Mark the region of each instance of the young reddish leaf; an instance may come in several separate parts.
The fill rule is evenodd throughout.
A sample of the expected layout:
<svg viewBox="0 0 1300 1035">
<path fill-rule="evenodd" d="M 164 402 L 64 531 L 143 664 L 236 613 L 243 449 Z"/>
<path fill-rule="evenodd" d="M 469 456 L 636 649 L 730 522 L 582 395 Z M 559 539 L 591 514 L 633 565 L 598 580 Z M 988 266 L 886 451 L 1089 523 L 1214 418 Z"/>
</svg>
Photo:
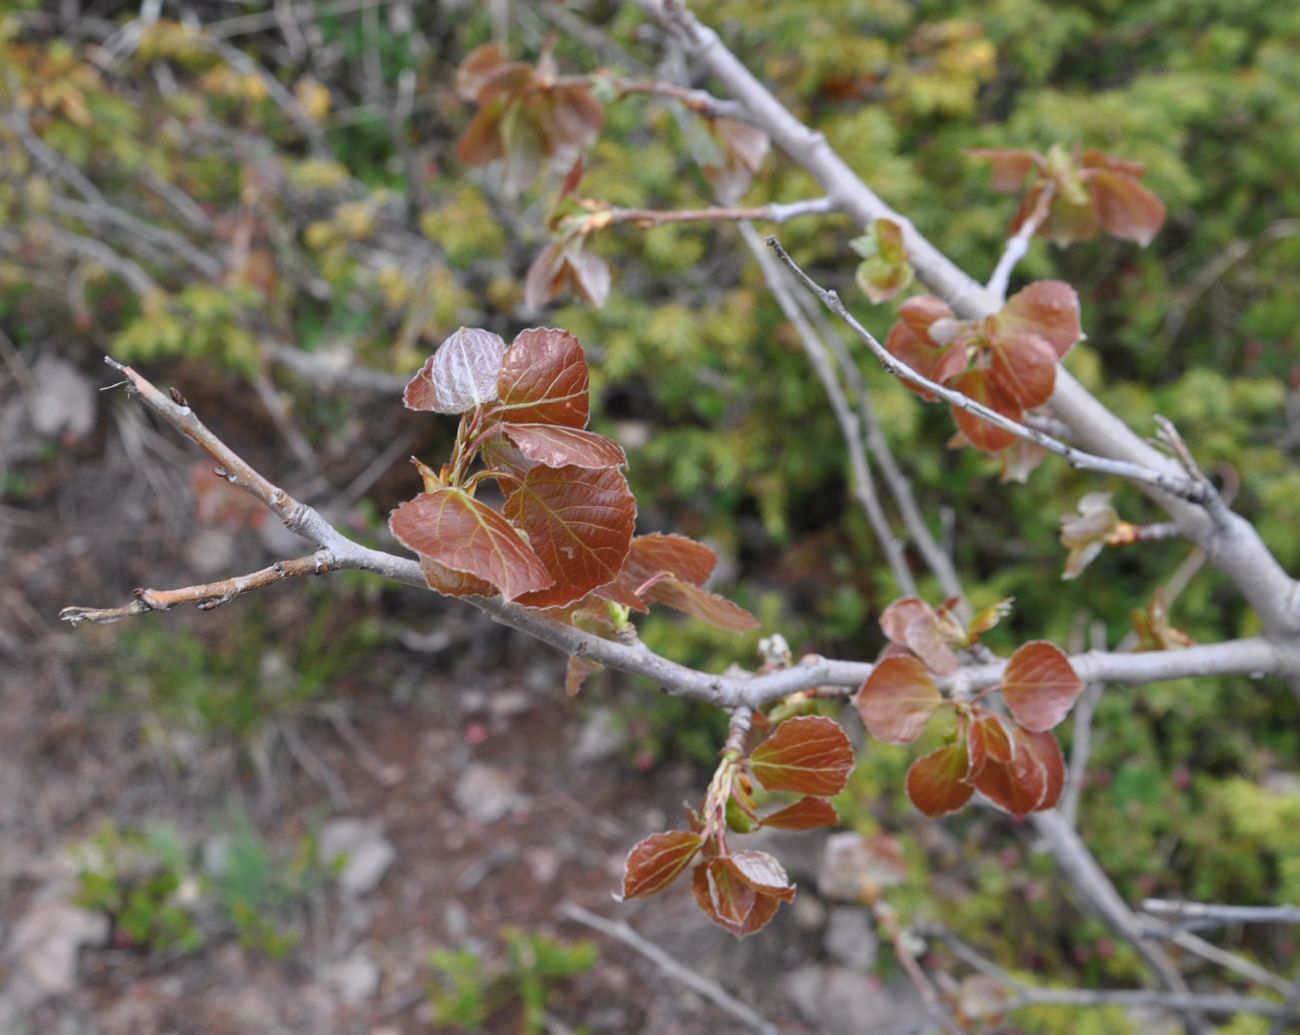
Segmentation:
<svg viewBox="0 0 1300 1035">
<path fill-rule="evenodd" d="M 518 448 L 524 457 L 553 468 L 569 465 L 595 469 L 626 466 L 626 457 L 621 447 L 605 437 L 589 431 L 553 424 L 520 424 L 504 422 L 497 426 Z"/>
<path fill-rule="evenodd" d="M 693 859 L 703 843 L 699 834 L 678 831 L 650 835 L 633 847 L 626 860 L 622 892 L 623 899 L 653 895 L 667 888 Z"/>
<path fill-rule="evenodd" d="M 567 696 L 574 697 L 579 693 L 587 678 L 596 672 L 602 670 L 604 666 L 584 656 L 574 655 L 569 658 L 566 673 L 565 687 Z"/>
<path fill-rule="evenodd" d="M 1015 743 L 1003 720 L 995 714 L 987 714 L 970 723 L 967 733 L 969 758 L 969 771 L 965 779 L 972 782 L 990 761 L 995 764 L 1005 764 L 1011 761 L 1015 753 Z"/>
<path fill-rule="evenodd" d="M 959 662 L 948 644 L 954 637 L 959 639 L 962 631 L 955 624 L 951 630 L 945 631 L 944 622 L 931 606 L 918 598 L 903 598 L 890 604 L 882 614 L 879 621 L 886 636 L 894 643 L 905 648 L 922 659 L 930 670 L 941 675 L 948 675 L 956 670 Z"/>
<path fill-rule="evenodd" d="M 1031 732 L 1022 730 L 1017 738 L 1023 750 L 1030 752 L 1042 766 L 1046 775 L 1047 788 L 1042 799 L 1037 806 L 1037 810 L 1044 810 L 1052 808 L 1058 803 L 1064 788 L 1066 774 L 1064 757 L 1059 744 L 1054 735 L 1049 732 Z"/>
<path fill-rule="evenodd" d="M 498 396 L 498 380 L 506 350 L 505 343 L 499 336 L 482 329 L 462 327 L 445 340 L 406 386 L 403 399 L 408 408 L 450 414 L 463 413 L 483 403 L 495 401 Z"/>
<path fill-rule="evenodd" d="M 879 624 L 888 639 L 901 646 L 908 647 L 907 635 L 909 627 L 917 619 L 927 616 L 934 617 L 935 613 L 929 604 L 916 597 L 909 597 L 897 600 L 888 605 L 879 617 Z"/>
<path fill-rule="evenodd" d="M 928 670 L 917 657 L 894 657 L 878 663 L 857 694 L 856 705 L 864 723 L 873 736 L 884 742 L 899 744 L 910 742 L 919 735 L 942 702 L 942 697 Z"/>
<path fill-rule="evenodd" d="M 915 617 L 909 624 L 905 633 L 906 643 L 910 650 L 919 657 L 930 670 L 940 675 L 949 675 L 956 671 L 959 662 L 948 643 L 961 636 L 963 630 L 952 621 L 951 628 L 945 629 L 946 622 L 931 609 L 928 614 Z"/>
<path fill-rule="evenodd" d="M 955 338 L 939 342 L 933 337 L 931 329 L 944 320 L 944 326 L 956 324 L 951 308 L 937 298 L 928 295 L 910 298 L 900 307 L 899 320 L 891 330 L 886 342 L 888 351 L 914 370 L 934 381 L 944 383 L 966 368 L 967 358 L 964 345 Z M 909 390 L 927 400 L 931 400 L 935 397 L 925 389 L 903 382 Z"/>
<path fill-rule="evenodd" d="M 808 830 L 836 824 L 839 820 L 837 810 L 823 798 L 807 796 L 769 816 L 762 818 L 761 823 L 765 826 L 797 831 Z"/>
<path fill-rule="evenodd" d="M 701 863 L 695 867 L 692 879 L 692 891 L 698 905 L 708 918 L 738 938 L 743 938 L 760 930 L 774 917 L 780 906 L 780 900 L 773 896 L 754 893 L 743 885 L 738 885 L 753 896 L 753 903 L 744 921 L 740 924 L 724 918 L 714 903 L 715 883 L 712 879 L 708 867 L 713 864 Z"/>
<path fill-rule="evenodd" d="M 725 862 L 735 877 L 757 892 L 789 902 L 794 899 L 796 891 L 779 861 L 768 853 L 760 851 L 737 851 L 726 857 Z"/>
<path fill-rule="evenodd" d="M 1111 168 L 1092 168 L 1088 176 L 1087 185 L 1102 227 L 1114 237 L 1133 241 L 1144 247 L 1149 244 L 1164 223 L 1166 211 L 1163 201 L 1139 183 L 1131 170 L 1135 168 L 1140 174 L 1141 166 L 1111 159 Z M 1129 166 L 1130 171 L 1121 171 L 1120 165 Z M 1085 154 L 1085 165 L 1090 164 Z"/>
<path fill-rule="evenodd" d="M 716 557 L 708 547 L 680 535 L 652 534 L 634 538 L 627 560 L 615 581 L 597 591 L 599 596 L 642 612 L 647 611 L 647 603 L 659 603 L 731 631 L 747 631 L 761 624 L 752 614 L 727 599 L 699 588 L 716 566 Z"/>
<path fill-rule="evenodd" d="M 906 785 L 909 798 L 922 813 L 934 819 L 961 809 L 973 796 L 973 788 L 964 781 L 970 767 L 966 744 L 955 743 L 939 749 L 914 761 L 907 772 Z"/>
<path fill-rule="evenodd" d="M 464 164 L 481 167 L 505 157 L 505 152 L 501 136 L 501 122 L 506 106 L 504 101 L 498 100 L 481 107 L 471 120 L 457 143 L 456 152 L 457 159 Z"/>
<path fill-rule="evenodd" d="M 996 193 L 1015 194 L 1019 192 L 1030 172 L 1042 166 L 1043 158 L 1037 152 L 1026 150 L 998 149 L 973 149 L 965 152 L 968 157 L 989 161 L 991 168 L 991 187 Z"/>
<path fill-rule="evenodd" d="M 524 282 L 524 300 L 527 307 L 534 310 L 540 309 L 552 300 L 562 294 L 568 284 L 570 273 L 565 253 L 568 241 L 557 240 L 551 242 L 538 254 L 527 271 Z"/>
<path fill-rule="evenodd" d="M 516 489 L 507 496 L 503 510 L 508 519 L 527 534 L 529 543 L 554 580 L 548 588 L 520 596 L 520 602 L 531 607 L 558 607 L 570 604 L 616 578 L 628 554 L 635 525 L 636 503 L 622 474 L 614 469 L 591 470 L 572 466 L 553 468 L 541 466 L 530 469 Z"/>
<path fill-rule="evenodd" d="M 1018 648 L 1011 657 L 1003 678 L 1002 695 L 1017 722 L 1028 730 L 1040 732 L 1052 729 L 1065 718 L 1083 688 L 1083 684 L 1073 669 L 1064 653 L 1055 645 L 1045 641 L 1033 641 Z"/>
<path fill-rule="evenodd" d="M 1012 729 L 1014 755 L 1007 763 L 1000 763 L 988 759 L 982 769 L 972 780 L 974 786 L 999 807 L 1015 816 L 1022 817 L 1041 808 L 1051 787 L 1048 770 L 1042 758 L 1042 746 L 1028 739 L 1033 735 L 1018 726 Z"/>
<path fill-rule="evenodd" d="M 520 481 L 525 477 L 528 471 L 538 464 L 534 461 L 528 458 L 502 435 L 492 434 L 485 438 L 480 449 L 479 456 L 488 471 L 498 472 Z"/>
<path fill-rule="evenodd" d="M 465 57 L 458 68 L 455 82 L 457 94 L 467 101 L 477 100 L 480 89 L 506 65 L 497 43 L 487 43 L 476 48 Z"/>
<path fill-rule="evenodd" d="M 602 307 L 607 299 L 612 281 L 612 275 L 609 265 L 603 258 L 580 247 L 572 246 L 566 250 L 566 259 L 572 283 L 575 289 L 589 304 L 598 309 Z"/>
<path fill-rule="evenodd" d="M 449 569 L 477 577 L 491 583 L 507 601 L 551 586 L 555 580 L 539 557 L 511 524 L 488 506 L 456 488 L 442 488 L 430 493 L 423 493 L 399 506 L 390 515 L 389 526 L 394 536 L 408 549 Z"/>
<path fill-rule="evenodd" d="M 725 857 L 717 857 L 704 864 L 705 868 L 710 901 L 717 916 L 728 927 L 742 928 L 756 903 L 758 893 L 735 872 Z"/>
<path fill-rule="evenodd" d="M 818 716 L 802 716 L 788 719 L 780 723 L 773 734 L 755 749 L 750 756 L 750 765 L 754 775 L 765 788 L 772 791 L 786 791 L 823 797 L 833 796 L 843 790 L 854 764 L 852 747 L 844 731 L 833 720 Z"/>
<path fill-rule="evenodd" d="M 589 416 L 589 375 L 584 353 L 578 339 L 566 331 L 546 328 L 535 328 L 520 332 L 506 353 L 500 369 L 499 394 L 504 418 L 515 423 L 556 424 L 580 429 L 585 427 Z"/>
<path fill-rule="evenodd" d="M 420 566 L 429 586 L 436 591 L 450 596 L 495 596 L 498 591 L 494 585 L 473 575 L 451 569 L 426 556 L 420 556 Z"/>
<path fill-rule="evenodd" d="M 682 535 L 654 533 L 635 537 L 624 571 L 643 582 L 661 572 L 666 572 L 685 582 L 701 587 L 712 573 L 717 563 L 717 557 L 709 547 Z"/>
<path fill-rule="evenodd" d="M 603 124 L 604 111 L 584 84 L 549 89 L 542 95 L 539 111 L 548 157 L 554 166 L 568 168 L 582 151 L 594 142 Z"/>
<path fill-rule="evenodd" d="M 1078 296 L 1071 286 L 1061 281 L 1038 281 L 1027 286 L 1009 299 L 994 319 L 997 334 L 1033 334 L 1045 340 L 1055 350 L 1057 357 L 1062 357 L 1083 337 Z"/>
<path fill-rule="evenodd" d="M 1051 203 L 1048 216 L 1037 233 L 1060 247 L 1079 241 L 1091 240 L 1097 236 L 1101 228 L 1094 201 L 1085 191 L 1081 197 L 1074 197 L 1071 191 L 1059 190 Z M 1043 186 L 1039 185 L 1029 191 L 1013 223 L 1013 232 L 1017 231 L 1036 209 Z"/>
<path fill-rule="evenodd" d="M 645 594 L 645 598 L 652 603 L 659 603 L 706 622 L 718 628 L 735 632 L 743 632 L 759 627 L 761 623 L 753 614 L 728 599 L 671 576 L 665 576 L 654 583 Z"/>
<path fill-rule="evenodd" d="M 985 370 L 971 370 L 954 378 L 950 385 L 973 400 L 1015 421 L 1019 421 L 1022 415 L 1021 408 L 1012 401 L 1004 398 L 991 384 L 989 372 Z M 952 415 L 960 431 L 972 446 L 987 453 L 996 453 L 1016 441 L 1015 434 L 996 426 L 966 409 L 951 406 Z"/>
<path fill-rule="evenodd" d="M 1054 389 L 1058 357 L 1050 344 L 1037 334 L 1011 333 L 999 333 L 992 340 L 990 350 L 991 361 L 990 376 L 992 384 L 1000 396 L 1014 402 L 1026 410 L 1046 404 Z"/>
</svg>

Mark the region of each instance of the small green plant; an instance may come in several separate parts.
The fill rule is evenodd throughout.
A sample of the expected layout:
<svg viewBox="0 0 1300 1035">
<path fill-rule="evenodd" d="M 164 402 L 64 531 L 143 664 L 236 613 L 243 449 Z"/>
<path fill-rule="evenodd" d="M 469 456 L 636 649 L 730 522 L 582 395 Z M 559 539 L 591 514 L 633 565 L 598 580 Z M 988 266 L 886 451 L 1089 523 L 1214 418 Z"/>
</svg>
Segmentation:
<svg viewBox="0 0 1300 1035">
<path fill-rule="evenodd" d="M 121 830 L 111 823 L 100 830 L 83 852 L 75 901 L 84 908 L 104 912 L 111 919 L 114 943 L 147 951 L 196 951 L 204 940 L 193 913 L 198 888 L 189 870 L 186 852 L 174 827 L 159 822 L 138 830 Z"/>
<path fill-rule="evenodd" d="M 599 957 L 596 947 L 586 939 L 564 944 L 541 933 L 510 927 L 501 932 L 506 946 L 506 961 L 489 964 L 478 951 L 469 948 L 436 950 L 430 958 L 437 975 L 428 990 L 436 1024 L 460 1031 L 480 1031 L 492 1016 L 517 1003 L 521 1012 L 520 1030 L 523 1035 L 536 1035 L 545 1031 L 546 1006 L 555 984 L 590 970 Z"/>
<path fill-rule="evenodd" d="M 205 942 L 205 928 L 219 932 L 233 929 L 244 948 L 279 960 L 296 946 L 299 937 L 291 928 L 293 915 L 310 893 L 324 886 L 332 874 L 320 861 L 315 837 L 306 836 L 299 841 L 291 857 L 283 862 L 246 819 L 239 817 L 224 844 L 215 873 L 203 873 L 192 847 L 185 844 L 176 829 L 168 823 L 151 823 L 140 828 L 122 829 L 108 823 L 82 848 L 75 900 L 83 908 L 104 912 L 111 919 L 114 943 L 148 952 L 194 952 Z"/>
<path fill-rule="evenodd" d="M 274 959 L 283 958 L 297 945 L 298 934 L 286 928 L 292 913 L 311 893 L 324 885 L 331 873 L 320 861 L 316 838 L 309 836 L 300 839 L 292 856 L 285 862 L 278 861 L 271 848 L 245 818 L 239 818 L 226 848 L 220 871 L 212 881 L 213 898 L 219 910 L 232 924 L 244 949 L 263 953 Z"/>
</svg>

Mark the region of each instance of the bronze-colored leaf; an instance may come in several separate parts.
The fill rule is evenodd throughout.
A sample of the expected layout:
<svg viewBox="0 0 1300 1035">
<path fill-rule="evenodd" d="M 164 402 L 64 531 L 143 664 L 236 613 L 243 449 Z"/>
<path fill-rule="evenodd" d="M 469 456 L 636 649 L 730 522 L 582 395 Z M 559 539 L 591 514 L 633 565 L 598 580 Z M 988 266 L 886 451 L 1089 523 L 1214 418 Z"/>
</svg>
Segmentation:
<svg viewBox="0 0 1300 1035">
<path fill-rule="evenodd" d="M 738 879 L 756 891 L 788 902 L 794 899 L 796 891 L 780 862 L 768 853 L 760 851 L 734 851 L 725 858 L 726 865 Z"/>
<path fill-rule="evenodd" d="M 761 623 L 756 616 L 728 599 L 668 575 L 654 582 L 646 592 L 645 599 L 652 603 L 659 603 L 706 622 L 718 628 L 735 632 L 743 632 L 759 627 Z"/>
<path fill-rule="evenodd" d="M 1001 333 L 992 338 L 990 350 L 991 363 L 990 376 L 993 387 L 1001 397 L 1008 399 L 1025 409 L 1035 408 L 1046 403 L 1054 391 L 1058 358 L 1050 343 L 1037 334 L 1015 333 Z"/>
<path fill-rule="evenodd" d="M 532 548 L 554 580 L 549 588 L 520 596 L 520 603 L 535 607 L 560 607 L 578 600 L 616 578 L 628 554 L 635 525 L 636 503 L 622 474 L 614 469 L 587 469 L 571 466 L 552 468 L 541 466 L 530 469 L 520 484 L 507 496 L 504 508 L 505 517 L 526 533 Z"/>
<path fill-rule="evenodd" d="M 1084 686 L 1064 653 L 1055 645 L 1045 641 L 1033 641 L 1018 648 L 1011 657 L 1003 678 L 1002 695 L 1017 722 L 1028 730 L 1040 732 L 1052 729 L 1066 717 Z"/>
<path fill-rule="evenodd" d="M 1000 808 L 1020 818 L 1042 808 L 1053 783 L 1043 758 L 1041 744 L 1030 740 L 1034 735 L 1016 725 L 1011 732 L 1014 748 L 1013 756 L 1008 762 L 1002 763 L 987 759 L 981 771 L 972 780 L 975 787 Z"/>
<path fill-rule="evenodd" d="M 845 733 L 833 720 L 819 716 L 801 716 L 788 719 L 780 723 L 772 734 L 752 752 L 749 761 L 754 775 L 765 788 L 772 791 L 784 791 L 826 797 L 839 793 L 846 785 L 854 764 L 852 747 Z"/>
<path fill-rule="evenodd" d="M 1023 411 L 1014 401 L 1006 398 L 993 387 L 987 370 L 970 370 L 952 379 L 951 387 L 984 406 L 1014 421 L 1020 421 Z M 962 434 L 971 445 L 984 452 L 995 453 L 1012 444 L 1017 439 L 1013 433 L 995 425 L 966 409 L 952 405 L 951 410 L 954 420 Z"/>
<path fill-rule="evenodd" d="M 1095 151 L 1084 151 L 1082 158 L 1087 187 L 1102 227 L 1114 237 L 1134 241 L 1145 248 L 1164 223 L 1166 212 L 1163 202 L 1154 194 L 1138 182 L 1144 171 L 1141 163 L 1131 162 Z"/>
<path fill-rule="evenodd" d="M 696 866 L 692 878 L 692 891 L 698 905 L 708 918 L 737 938 L 744 938 L 762 929 L 774 917 L 780 906 L 780 900 L 773 896 L 755 893 L 743 885 L 738 885 L 753 895 L 753 902 L 744 921 L 740 924 L 724 917 L 715 904 L 716 884 L 710 877 L 709 867 L 722 860 L 716 859 L 707 864 L 703 862 Z M 740 884 L 733 878 L 723 878 L 731 880 L 735 884 Z"/>
<path fill-rule="evenodd" d="M 973 788 L 964 781 L 969 769 L 967 746 L 960 742 L 943 747 L 913 762 L 908 771 L 906 782 L 908 796 L 917 808 L 926 815 L 935 818 L 952 813 L 964 807 L 973 795 Z"/>
<path fill-rule="evenodd" d="M 1005 764 L 1011 761 L 1015 753 L 1015 743 L 1004 721 L 995 714 L 986 714 L 970 723 L 967 732 L 969 759 L 969 771 L 965 779 L 972 782 L 988 763 Z"/>
<path fill-rule="evenodd" d="M 550 467 L 573 466 L 596 469 L 626 466 L 626 457 L 621 447 L 609 439 L 589 431 L 552 424 L 521 424 L 503 421 L 499 426 L 502 433 L 512 441 L 524 457 Z"/>
<path fill-rule="evenodd" d="M 1055 351 L 1057 357 L 1064 357 L 1071 347 L 1083 338 L 1078 295 L 1071 286 L 1061 281 L 1036 281 L 1010 297 L 994 319 L 997 334 L 1033 334 L 1045 340 Z"/>
<path fill-rule="evenodd" d="M 829 802 L 819 797 L 807 796 L 773 814 L 761 819 L 762 825 L 782 829 L 798 831 L 814 829 L 835 824 L 840 820 L 837 811 Z"/>
<path fill-rule="evenodd" d="M 950 340 L 938 341 L 932 336 L 931 329 L 942 321 L 948 324 L 957 325 L 950 306 L 933 296 L 926 295 L 908 299 L 899 309 L 899 320 L 892 328 L 886 341 L 887 350 L 916 372 L 936 382 L 945 383 L 965 369 L 968 362 L 963 342 L 954 337 Z M 905 381 L 904 387 L 925 399 L 931 400 L 935 397 L 929 391 Z"/>
<path fill-rule="evenodd" d="M 669 886 L 697 854 L 703 842 L 699 834 L 679 831 L 672 831 L 649 836 L 633 847 L 626 860 L 622 889 L 623 899 L 653 895 Z"/>
<path fill-rule="evenodd" d="M 1001 149 L 973 149 L 965 152 L 966 156 L 979 160 L 989 161 L 991 174 L 991 187 L 996 192 L 1007 194 L 1018 194 L 1030 173 L 1042 166 L 1044 158 L 1036 152 L 1027 150 Z"/>
<path fill-rule="evenodd" d="M 889 743 L 902 744 L 914 740 L 922 731 L 942 702 L 942 696 L 924 664 L 916 657 L 893 657 L 878 663 L 859 691 L 856 700 L 857 709 L 866 727 L 877 739 Z"/>
<path fill-rule="evenodd" d="M 389 527 L 396 539 L 410 550 L 448 569 L 476 577 L 491 584 L 508 600 L 551 586 L 555 580 L 539 557 L 511 524 L 494 510 L 459 489 L 447 487 L 421 494 L 399 506 L 390 514 Z"/>
<path fill-rule="evenodd" d="M 578 339 L 566 331 L 546 328 L 535 328 L 521 332 L 506 352 L 500 371 L 499 394 L 503 418 L 514 423 L 556 424 L 580 429 L 585 427 L 589 416 L 589 377 L 586 359 Z"/>
</svg>

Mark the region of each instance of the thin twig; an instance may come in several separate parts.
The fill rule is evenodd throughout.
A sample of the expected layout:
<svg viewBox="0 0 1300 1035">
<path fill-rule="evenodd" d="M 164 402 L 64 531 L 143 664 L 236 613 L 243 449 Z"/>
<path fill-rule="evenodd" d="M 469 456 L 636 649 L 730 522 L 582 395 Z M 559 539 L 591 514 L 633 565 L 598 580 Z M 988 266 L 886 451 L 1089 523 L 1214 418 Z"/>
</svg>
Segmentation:
<svg viewBox="0 0 1300 1035">
<path fill-rule="evenodd" d="M 630 948 L 649 961 L 668 977 L 693 991 L 747 1025 L 761 1035 L 780 1035 L 779 1029 L 760 1015 L 755 1010 L 700 974 L 697 970 L 685 966 L 659 947 L 645 939 L 626 923 L 605 918 L 567 900 L 559 908 L 560 915 L 616 940 Z"/>
<path fill-rule="evenodd" d="M 863 326 L 843 304 L 836 292 L 822 288 L 795 263 L 775 237 L 768 237 L 768 244 L 777 255 L 828 308 L 842 319 L 879 359 L 886 371 L 926 390 L 953 406 L 971 413 L 1000 429 L 1058 455 L 1078 469 L 1119 476 L 1158 489 L 1194 503 L 1204 504 L 1213 493 L 1208 483 L 1152 469 L 1135 463 L 1098 456 L 1083 451 L 1011 419 L 957 391 L 923 376 L 894 356 Z"/>
<path fill-rule="evenodd" d="M 1145 899 L 1142 905 L 1142 911 L 1161 918 L 1179 927 L 1189 929 L 1221 926 L 1227 924 L 1300 924 L 1300 906 L 1294 905 L 1266 906 L 1249 906 L 1188 902 L 1158 899 Z"/>
<path fill-rule="evenodd" d="M 715 206 L 691 210 L 662 210 L 639 208 L 622 208 L 602 209 L 585 218 L 587 230 L 596 230 L 612 224 L 630 222 L 645 230 L 660 225 L 689 222 L 761 221 L 779 223 L 810 215 L 825 215 L 835 211 L 835 204 L 830 198 L 822 197 L 787 203 L 773 203 L 750 207 Z"/>
<path fill-rule="evenodd" d="M 878 929 L 883 930 L 893 949 L 895 957 L 916 989 L 932 1019 L 951 1035 L 962 1035 L 963 1029 L 943 1003 L 934 985 L 907 943 L 906 936 L 895 911 L 876 891 L 867 901 Z"/>
<path fill-rule="evenodd" d="M 282 561 L 251 573 L 214 582 L 167 590 L 140 588 L 133 591 L 135 599 L 129 604 L 114 608 L 65 607 L 58 617 L 76 626 L 85 620 L 94 624 L 109 624 L 152 611 L 166 611 L 180 604 L 193 604 L 201 610 L 211 610 L 230 602 L 241 595 L 297 577 L 324 574 L 332 570 L 327 556 L 318 553 L 292 560 Z"/>
<path fill-rule="evenodd" d="M 1036 830 L 1047 844 L 1058 866 L 1071 885 L 1100 916 L 1114 932 L 1132 945 L 1173 1000 L 1186 1000 L 1190 994 L 1184 978 L 1164 951 L 1144 938 L 1144 926 L 1138 916 L 1130 909 L 1083 840 L 1058 811 L 1054 809 L 1033 814 L 1031 818 Z M 1209 1031 L 1200 1007 L 1184 1004 L 1179 1006 L 1187 1028 L 1196 1035 Z"/>
</svg>

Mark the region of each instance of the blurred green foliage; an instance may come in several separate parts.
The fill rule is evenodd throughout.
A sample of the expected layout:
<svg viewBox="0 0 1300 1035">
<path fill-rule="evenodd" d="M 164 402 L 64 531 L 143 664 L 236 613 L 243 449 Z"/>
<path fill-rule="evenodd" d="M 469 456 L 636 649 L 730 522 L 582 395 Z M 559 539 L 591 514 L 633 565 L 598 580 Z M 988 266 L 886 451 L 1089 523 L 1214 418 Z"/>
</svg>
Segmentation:
<svg viewBox="0 0 1300 1035">
<path fill-rule="evenodd" d="M 123 829 L 109 822 L 77 850 L 77 905 L 109 916 L 116 944 L 152 953 L 186 953 L 198 950 L 209 936 L 233 930 L 243 948 L 278 960 L 288 954 L 299 941 L 300 911 L 308 896 L 325 886 L 332 872 L 320 861 L 314 836 L 302 837 L 290 857 L 275 849 L 243 816 L 236 816 L 226 831 L 211 841 L 220 846 L 206 868 L 199 864 L 196 851 L 170 823 L 156 822 Z"/>
<path fill-rule="evenodd" d="M 524 1035 L 540 1035 L 551 1028 L 546 1007 L 558 984 L 589 971 L 600 957 L 594 944 L 584 939 L 568 943 L 553 939 L 542 932 L 508 927 L 501 931 L 506 951 L 504 961 L 493 962 L 475 948 L 441 949 L 431 953 L 430 962 L 436 974 L 428 989 L 435 1023 L 454 1031 L 476 1032 L 484 1029 L 490 1019 L 513 1006 L 521 1012 L 517 1030 Z"/>
</svg>

